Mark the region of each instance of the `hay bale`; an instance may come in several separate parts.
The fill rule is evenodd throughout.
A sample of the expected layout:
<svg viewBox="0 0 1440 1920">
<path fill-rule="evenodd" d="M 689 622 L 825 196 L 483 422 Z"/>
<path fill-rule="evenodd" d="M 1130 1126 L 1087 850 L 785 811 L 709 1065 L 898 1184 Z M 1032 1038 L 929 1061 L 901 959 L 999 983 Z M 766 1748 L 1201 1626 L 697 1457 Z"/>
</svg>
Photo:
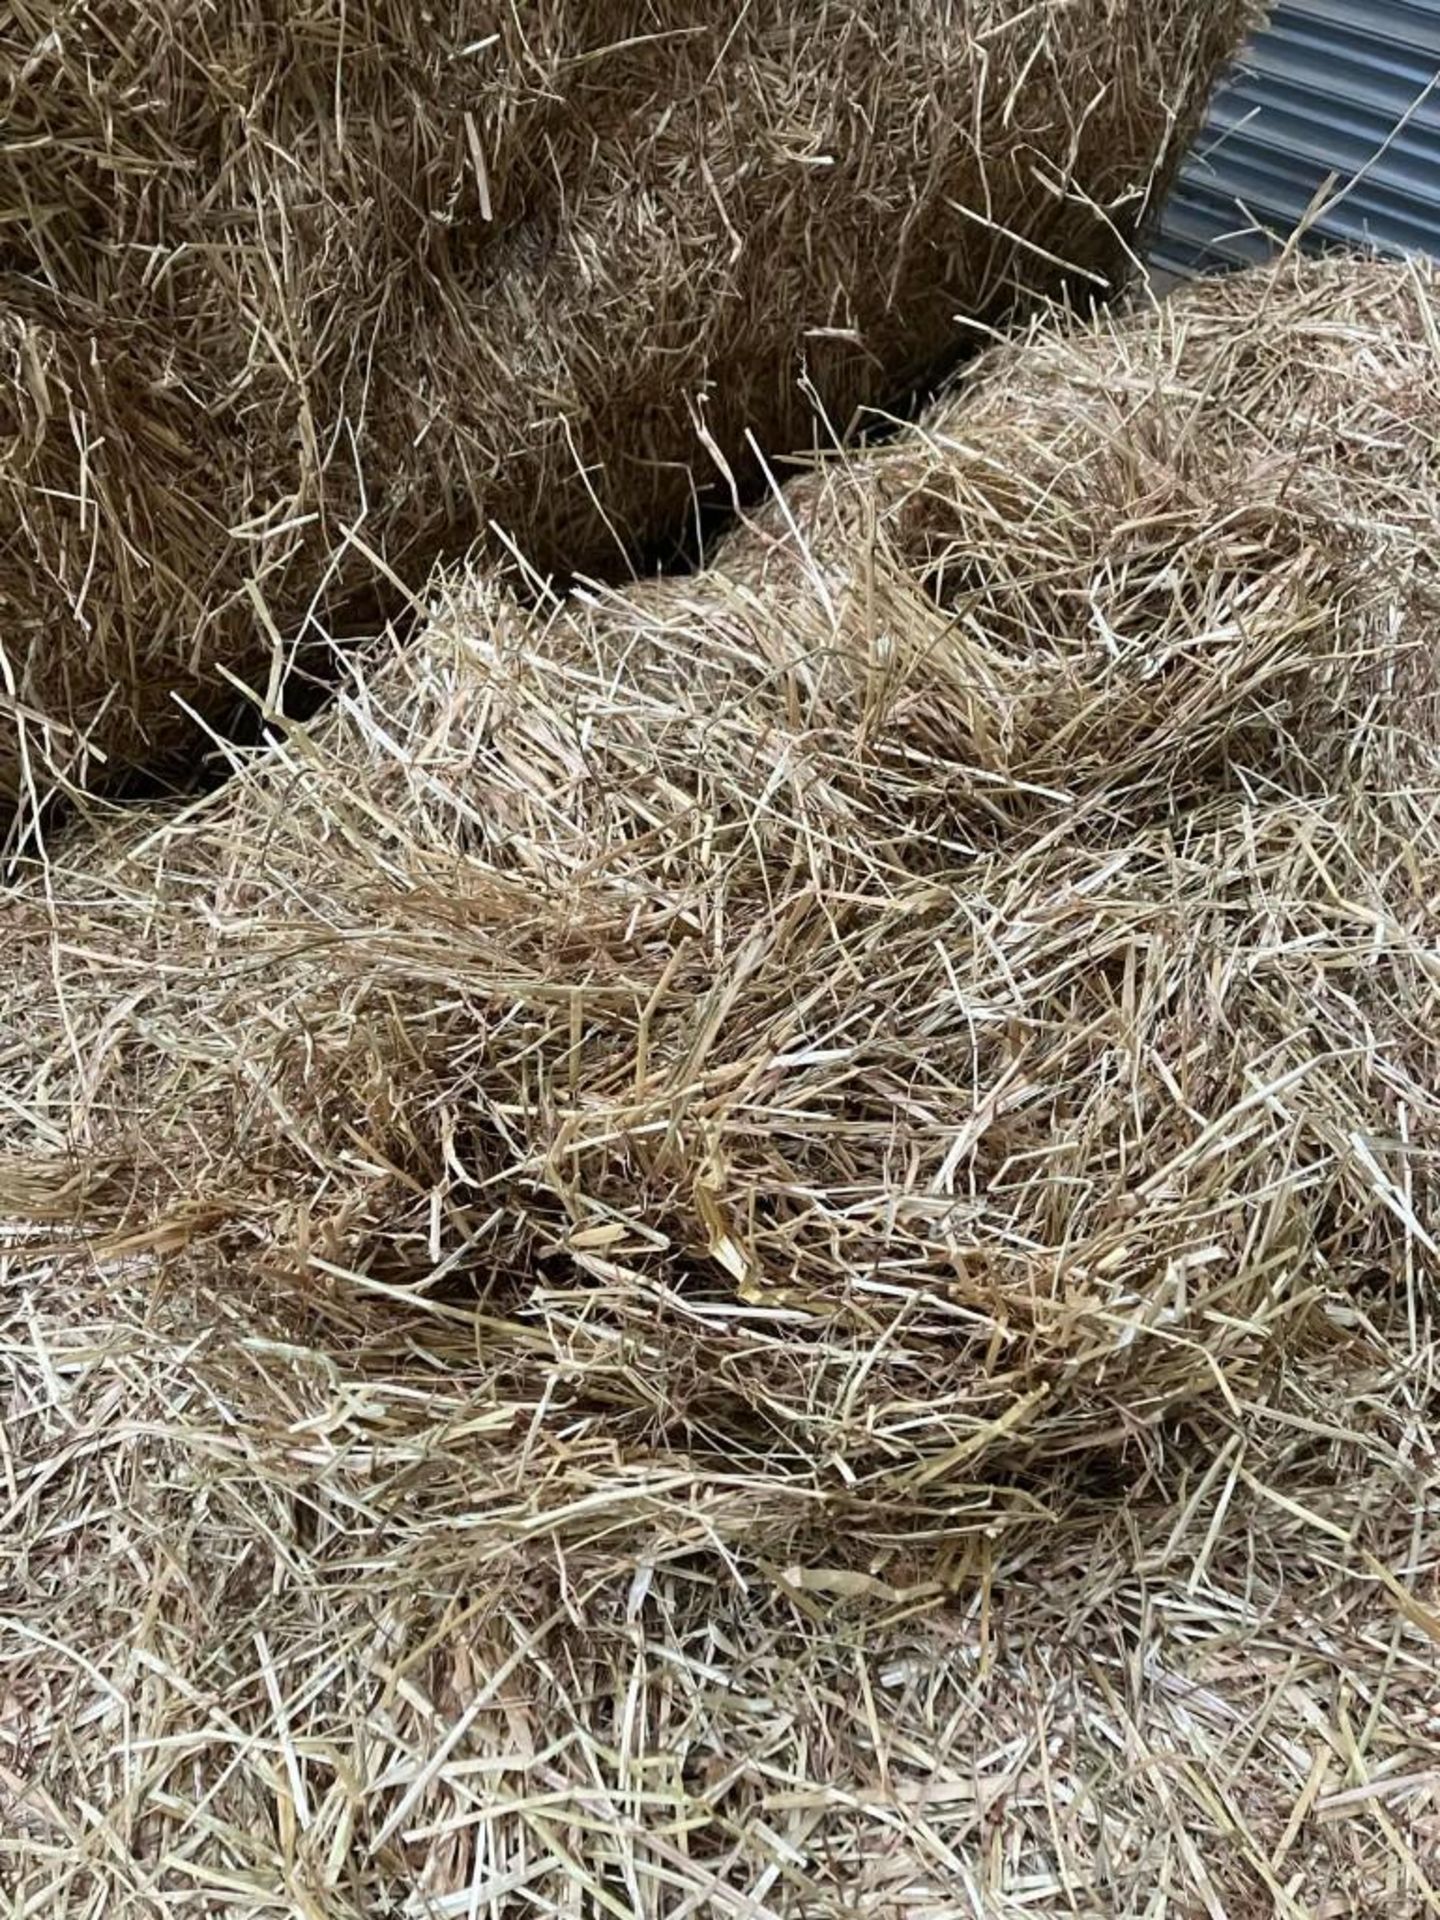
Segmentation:
<svg viewBox="0 0 1440 1920">
<path fill-rule="evenodd" d="M 483 1323 L 488 1361 L 539 1414 L 525 1470 L 588 1433 L 627 1470 L 678 1459 L 712 1491 L 711 1528 L 786 1559 L 800 1535 L 850 1559 L 933 1543 L 1032 1496 L 974 1482 L 1113 1446 L 1206 1397 L 1262 1398 L 1277 1367 L 1334 1334 L 1329 1309 L 1357 1288 L 1433 1274 L 1440 982 L 1435 966 L 1438 522 L 1434 273 L 1346 261 L 1205 286 L 1164 308 L 1003 349 L 904 441 L 802 479 L 699 576 L 528 608 L 485 573 L 455 583 L 422 643 L 364 663 L 336 712 L 312 732 L 292 730 L 213 799 L 177 817 L 123 821 L 109 850 L 57 857 L 10 914 L 3 1027 L 17 1037 L 0 1208 L 83 1227 L 86 1251 L 156 1249 L 166 1266 L 352 1332 L 371 1314 Z"/>
<path fill-rule="evenodd" d="M 615 572 L 648 540 L 673 537 L 716 472 L 745 465 L 748 431 L 784 451 L 813 431 L 805 379 L 841 429 L 859 404 L 884 400 L 967 337 L 965 328 L 1071 276 L 1088 287 L 1124 269 L 1126 239 L 1253 10 L 1252 0 L 1047 0 L 1041 5 L 763 0 L 740 11 L 696 0 L 550 0 L 521 9 L 478 0 L 307 1 L 277 10 L 233 0 L 82 0 L 5 11 L 0 40 L 0 791 L 32 793 L 199 745 L 175 696 L 215 713 L 234 697 L 220 670 L 278 681 L 303 647 L 374 624 L 402 588 L 498 522 L 540 567 Z"/>
</svg>

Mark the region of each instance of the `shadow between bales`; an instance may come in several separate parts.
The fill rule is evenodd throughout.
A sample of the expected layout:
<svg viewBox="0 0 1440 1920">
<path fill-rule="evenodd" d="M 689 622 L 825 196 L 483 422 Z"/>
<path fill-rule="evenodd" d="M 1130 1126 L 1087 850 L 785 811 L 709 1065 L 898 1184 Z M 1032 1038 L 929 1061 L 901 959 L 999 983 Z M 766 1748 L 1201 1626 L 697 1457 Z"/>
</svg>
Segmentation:
<svg viewBox="0 0 1440 1920">
<path fill-rule="evenodd" d="M 702 486 L 691 477 L 691 508 L 684 522 L 662 530 L 630 552 L 625 562 L 594 576 L 539 575 L 507 535 L 446 556 L 432 572 L 432 581 L 467 565 L 496 570 L 523 604 L 555 603 L 579 588 L 702 574 L 726 540 L 788 480 L 832 458 L 878 450 L 902 437 L 1010 324 L 1003 311 L 994 323 L 957 322 L 957 337 L 946 351 L 902 373 L 888 400 L 838 424 L 825 417 L 811 388 L 812 432 L 809 448 L 749 452 Z M 92 771 L 93 788 L 78 803 L 104 811 L 190 801 L 215 791 L 272 739 L 276 723 L 303 727 L 324 715 L 359 657 L 374 648 L 402 648 L 414 642 L 429 617 L 430 586 L 374 570 L 365 591 L 353 583 L 347 590 L 344 625 L 331 628 L 317 615 L 301 632 L 286 637 L 283 658 L 272 662 L 267 683 L 235 688 L 231 702 L 217 701 L 203 723 L 192 713 L 189 739 L 170 738 L 148 761 L 129 765 L 109 780 Z M 1052 324 L 1083 323 L 1124 292 L 1124 285 L 1107 290 L 1086 274 L 1058 287 L 1051 302 Z M 48 832 L 63 828 L 71 810 L 65 782 L 47 794 L 40 810 Z M 936 594 L 954 594 L 957 578 L 936 561 Z M 711 453 L 697 443 L 697 462 L 714 468 Z M 12 852 L 17 821 L 9 820 L 6 851 Z"/>
</svg>

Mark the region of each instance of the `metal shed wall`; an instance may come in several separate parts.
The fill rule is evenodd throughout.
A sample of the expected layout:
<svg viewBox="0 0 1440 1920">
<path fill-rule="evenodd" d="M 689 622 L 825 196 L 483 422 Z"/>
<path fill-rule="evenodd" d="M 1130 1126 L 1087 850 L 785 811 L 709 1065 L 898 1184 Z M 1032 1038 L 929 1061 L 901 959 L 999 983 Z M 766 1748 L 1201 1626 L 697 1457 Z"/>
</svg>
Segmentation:
<svg viewBox="0 0 1440 1920">
<path fill-rule="evenodd" d="M 1212 104 L 1209 118 L 1162 215 L 1151 258 L 1160 270 L 1182 273 L 1254 261 L 1293 232 L 1333 172 L 1339 179 L 1310 236 L 1313 244 L 1359 244 L 1389 253 L 1440 252 L 1440 0 L 1279 0 L 1269 26 L 1258 34 Z"/>
</svg>

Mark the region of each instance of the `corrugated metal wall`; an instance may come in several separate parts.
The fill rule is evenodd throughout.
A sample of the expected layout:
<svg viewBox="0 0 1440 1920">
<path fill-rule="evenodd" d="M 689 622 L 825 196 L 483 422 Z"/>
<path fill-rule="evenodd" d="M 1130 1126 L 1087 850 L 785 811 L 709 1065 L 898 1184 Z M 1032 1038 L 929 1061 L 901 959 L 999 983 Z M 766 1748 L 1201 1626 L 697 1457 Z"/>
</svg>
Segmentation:
<svg viewBox="0 0 1440 1920">
<path fill-rule="evenodd" d="M 1333 195 L 1311 233 L 1312 244 L 1359 244 L 1390 252 L 1440 252 L 1440 0 L 1279 0 L 1269 26 L 1253 41 L 1236 73 L 1223 85 L 1162 218 L 1151 256 L 1160 269 L 1180 273 L 1261 259 L 1270 245 L 1266 234 L 1288 238 L 1333 172 L 1339 176 Z"/>
</svg>

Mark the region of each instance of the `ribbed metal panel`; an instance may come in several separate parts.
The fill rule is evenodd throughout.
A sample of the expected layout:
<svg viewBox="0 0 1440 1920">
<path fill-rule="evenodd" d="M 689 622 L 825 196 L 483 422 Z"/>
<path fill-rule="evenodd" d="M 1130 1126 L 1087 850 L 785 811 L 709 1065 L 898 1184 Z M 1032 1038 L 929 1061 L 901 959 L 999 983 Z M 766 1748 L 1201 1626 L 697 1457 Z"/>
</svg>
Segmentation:
<svg viewBox="0 0 1440 1920">
<path fill-rule="evenodd" d="M 1162 216 L 1151 257 L 1161 270 L 1184 273 L 1257 260 L 1293 233 L 1333 174 L 1339 177 L 1309 235 L 1311 245 L 1357 244 L 1389 253 L 1440 252 L 1440 0 L 1282 0 L 1212 104 L 1211 113 Z"/>
</svg>

